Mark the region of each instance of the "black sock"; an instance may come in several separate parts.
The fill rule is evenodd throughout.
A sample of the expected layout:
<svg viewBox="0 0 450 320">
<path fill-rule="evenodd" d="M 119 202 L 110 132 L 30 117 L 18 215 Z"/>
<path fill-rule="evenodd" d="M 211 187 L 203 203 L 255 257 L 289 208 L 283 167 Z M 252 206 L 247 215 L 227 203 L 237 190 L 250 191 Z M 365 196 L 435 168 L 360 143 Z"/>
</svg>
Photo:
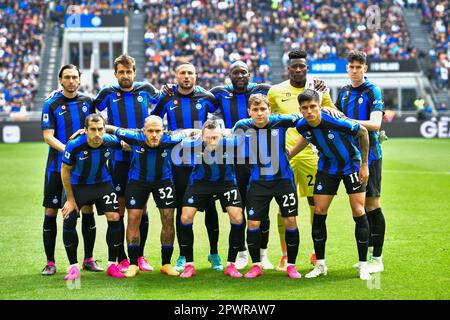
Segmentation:
<svg viewBox="0 0 450 320">
<path fill-rule="evenodd" d="M 373 239 L 371 235 L 372 227 L 373 227 L 372 224 L 373 224 L 372 220 L 372 216 L 369 216 L 367 211 L 366 210 L 367 220 L 368 218 L 369 230 L 369 238 L 368 247 L 373 247 Z"/>
<path fill-rule="evenodd" d="M 355 225 L 355 236 L 357 244 L 359 259 L 362 262 L 367 261 L 368 244 L 369 238 L 369 225 L 366 213 L 362 216 L 358 217 L 353 217 L 354 220 L 356 224 Z"/>
<path fill-rule="evenodd" d="M 146 212 L 142 215 L 141 219 L 140 228 L 140 238 L 139 257 L 143 256 L 144 254 L 144 249 L 146 241 L 148 236 L 149 224 L 148 212 Z"/>
<path fill-rule="evenodd" d="M 232 224 L 231 222 L 231 226 L 229 236 L 229 244 L 228 257 L 227 261 L 230 262 L 235 262 L 237 254 L 242 244 L 242 240 L 244 237 L 245 224 L 243 222 L 240 224 Z"/>
<path fill-rule="evenodd" d="M 247 243 L 249 252 L 253 263 L 259 263 L 260 261 L 260 251 L 261 235 L 261 231 L 258 227 L 258 229 L 252 229 L 254 230 L 247 229 Z"/>
<path fill-rule="evenodd" d="M 186 262 L 193 262 L 193 248 L 194 236 L 192 226 L 193 228 L 193 223 L 184 225 L 181 221 L 180 223 L 180 236 L 179 240 L 180 246 L 180 255 L 185 257 L 186 258 Z"/>
<path fill-rule="evenodd" d="M 107 221 L 108 226 L 107 229 L 106 236 L 106 240 L 108 247 L 108 261 L 114 262 L 117 258 L 118 253 L 118 249 L 122 246 L 123 246 L 123 240 L 122 235 L 121 222 L 119 221 Z"/>
<path fill-rule="evenodd" d="M 382 254 L 382 250 L 384 242 L 385 230 L 386 226 L 385 225 L 385 219 L 383 214 L 381 208 L 378 208 L 374 210 L 367 213 L 368 219 L 372 221 L 372 225 L 370 230 L 371 232 L 371 238 L 373 242 L 373 257 L 380 257 Z"/>
<path fill-rule="evenodd" d="M 138 256 L 140 248 L 140 245 L 138 244 L 129 244 L 128 247 L 128 255 L 130 260 L 130 264 L 133 265 L 137 265 L 138 263 Z"/>
<path fill-rule="evenodd" d="M 242 231 L 243 233 L 241 245 L 238 251 L 246 251 L 245 236 L 245 230 L 247 223 L 245 216 L 245 212 L 243 215 L 243 229 Z M 245 203 L 244 201 L 243 203 Z"/>
<path fill-rule="evenodd" d="M 47 213 L 44 217 L 43 230 L 43 239 L 45 252 L 47 259 L 47 261 L 55 262 L 55 258 L 54 257 L 56 241 L 57 229 L 56 219 L 57 215 L 47 215 Z"/>
<path fill-rule="evenodd" d="M 171 259 L 174 249 L 172 245 L 165 245 L 161 246 L 161 253 L 162 261 L 162 265 L 169 264 L 171 263 Z"/>
<path fill-rule="evenodd" d="M 120 231 L 120 246 L 117 247 L 117 258 L 119 263 L 123 260 L 127 259 L 127 256 L 125 252 L 125 243 L 124 245 L 125 234 L 124 217 L 122 216 L 121 215 L 119 221 Z"/>
<path fill-rule="evenodd" d="M 286 228 L 285 235 L 287 249 L 288 263 L 291 264 L 295 264 L 299 248 L 300 239 L 299 236 L 299 232 L 298 228 L 296 228 L 291 230 L 287 229 Z"/>
<path fill-rule="evenodd" d="M 180 237 L 181 219 L 182 209 L 181 207 L 177 207 L 175 217 L 175 221 L 176 237 L 178 242 L 180 254 L 180 256 L 182 256 L 181 253 L 182 249 L 181 251 Z"/>
<path fill-rule="evenodd" d="M 218 252 L 219 227 L 218 218 L 218 214 L 215 205 L 215 201 L 211 200 L 207 205 L 205 209 L 205 223 L 207 230 L 210 246 L 210 254 L 217 254 Z"/>
<path fill-rule="evenodd" d="M 269 238 L 270 221 L 268 218 L 267 220 L 261 221 L 260 227 L 261 231 L 261 249 L 267 249 Z"/>
<path fill-rule="evenodd" d="M 320 215 L 315 213 L 313 218 L 312 233 L 312 238 L 313 240 L 315 253 L 318 260 L 321 260 L 325 259 L 325 248 L 327 237 L 326 221 L 327 215 Z"/>
<path fill-rule="evenodd" d="M 96 228 L 94 214 L 93 212 L 91 213 L 82 213 L 82 232 L 84 243 L 84 260 L 86 260 L 92 257 L 93 257 L 93 250 L 96 237 Z"/>
<path fill-rule="evenodd" d="M 63 222 L 63 239 L 64 245 L 70 264 L 75 264 L 79 261 L 77 259 L 78 237 L 76 228 L 77 220 L 77 212 L 73 211 Z"/>
</svg>

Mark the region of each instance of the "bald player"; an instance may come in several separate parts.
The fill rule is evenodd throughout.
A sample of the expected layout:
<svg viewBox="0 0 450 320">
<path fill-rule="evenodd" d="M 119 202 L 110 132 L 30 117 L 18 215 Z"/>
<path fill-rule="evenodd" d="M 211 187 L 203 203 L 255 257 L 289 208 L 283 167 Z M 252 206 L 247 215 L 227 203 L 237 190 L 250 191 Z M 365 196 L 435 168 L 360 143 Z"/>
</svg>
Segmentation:
<svg viewBox="0 0 450 320">
<path fill-rule="evenodd" d="M 272 113 L 287 114 L 298 114 L 298 102 L 296 97 L 306 89 L 310 87 L 320 92 L 324 91 L 321 98 L 321 106 L 336 109 L 326 88 L 323 82 L 317 80 L 311 81 L 307 79 L 308 66 L 306 58 L 308 54 L 302 50 L 296 50 L 289 53 L 288 69 L 289 79 L 279 84 L 272 86 L 268 93 L 268 98 L 270 107 Z M 314 205 L 313 194 L 318 162 L 317 150 L 309 144 L 304 150 L 290 160 L 290 162 L 294 175 L 294 180 L 300 197 L 307 197 L 310 210 L 311 224 L 314 213 Z M 285 271 L 287 262 L 287 250 L 284 235 L 284 225 L 279 211 L 278 216 L 278 225 L 282 255 L 277 271 Z M 301 136 L 293 127 L 287 130 L 286 143 L 286 148 L 292 148 Z M 315 253 L 313 253 L 310 258 L 312 264 L 315 264 Z"/>
</svg>

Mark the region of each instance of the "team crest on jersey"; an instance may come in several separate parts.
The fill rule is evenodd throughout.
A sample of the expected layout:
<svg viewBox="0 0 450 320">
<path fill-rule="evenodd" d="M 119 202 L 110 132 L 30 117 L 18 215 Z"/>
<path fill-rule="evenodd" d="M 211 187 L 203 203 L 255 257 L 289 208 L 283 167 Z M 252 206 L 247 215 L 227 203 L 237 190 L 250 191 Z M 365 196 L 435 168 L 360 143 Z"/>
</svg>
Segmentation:
<svg viewBox="0 0 450 320">
<path fill-rule="evenodd" d="M 187 202 L 190 204 L 193 204 L 194 202 L 194 201 L 193 197 L 190 197 Z"/>
<path fill-rule="evenodd" d="M 62 110 L 66 110 L 66 106 L 64 105 L 62 105 L 61 108 Z"/>
<path fill-rule="evenodd" d="M 291 93 L 289 92 L 288 93 L 287 91 L 286 96 L 288 99 L 291 95 Z"/>
<path fill-rule="evenodd" d="M 162 158 L 167 157 L 167 155 L 168 155 L 166 151 L 164 151 L 161 155 L 161 157 L 164 157 Z"/>
<path fill-rule="evenodd" d="M 328 138 L 331 140 L 335 138 L 333 137 L 335 137 L 333 133 L 330 132 L 328 134 Z"/>
<path fill-rule="evenodd" d="M 200 110 L 202 108 L 202 104 L 201 103 L 197 103 L 195 106 L 197 110 Z"/>
<path fill-rule="evenodd" d="M 323 187 L 320 182 L 317 187 L 317 190 L 320 191 L 324 188 Z"/>
<path fill-rule="evenodd" d="M 88 153 L 88 151 L 84 151 L 84 154 L 87 155 Z"/>
<path fill-rule="evenodd" d="M 233 93 L 230 93 L 229 96 L 230 98 L 233 97 Z"/>
<path fill-rule="evenodd" d="M 111 154 L 108 150 L 104 155 L 104 157 L 108 158 Z"/>
<path fill-rule="evenodd" d="M 87 112 L 88 108 L 84 103 L 82 109 L 83 112 Z"/>
<path fill-rule="evenodd" d="M 142 96 L 138 96 L 137 99 L 138 102 L 142 103 L 143 99 L 143 97 Z"/>
<path fill-rule="evenodd" d="M 120 97 L 121 96 L 120 92 L 118 92 L 116 93 L 117 97 Z"/>
<path fill-rule="evenodd" d="M 248 212 L 249 217 L 250 216 L 253 216 L 255 213 L 252 207 Z"/>
<path fill-rule="evenodd" d="M 363 99 L 361 96 L 358 100 L 358 103 L 361 104 L 362 104 L 363 100 Z"/>
<path fill-rule="evenodd" d="M 174 105 L 178 104 L 178 102 L 179 101 L 175 100 L 173 102 Z"/>
<path fill-rule="evenodd" d="M 130 201 L 130 205 L 134 206 L 136 203 L 136 202 L 133 196 L 132 199 Z"/>
<path fill-rule="evenodd" d="M 278 136 L 278 129 L 274 129 L 272 130 L 271 131 L 271 135 L 275 137 L 276 136 Z"/>
</svg>

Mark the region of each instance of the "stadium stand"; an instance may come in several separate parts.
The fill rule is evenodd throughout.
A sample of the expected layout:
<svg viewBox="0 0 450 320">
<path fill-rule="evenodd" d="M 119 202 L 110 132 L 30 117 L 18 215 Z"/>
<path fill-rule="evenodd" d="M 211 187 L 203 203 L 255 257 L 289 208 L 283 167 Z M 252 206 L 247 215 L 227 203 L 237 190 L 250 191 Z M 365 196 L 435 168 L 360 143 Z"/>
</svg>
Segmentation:
<svg viewBox="0 0 450 320">
<path fill-rule="evenodd" d="M 0 3 L 0 112 L 13 113 L 23 112 L 27 109 L 32 109 L 33 96 L 37 90 L 40 67 L 40 56 L 43 39 L 46 6 L 44 2 L 37 0 L 20 1 L 2 0 Z"/>
<path fill-rule="evenodd" d="M 253 75 L 253 82 L 270 82 L 270 64 L 267 58 L 262 17 L 260 13 L 265 5 L 264 1 L 251 0 L 245 3 L 240 1 L 175 1 L 153 2 L 146 8 L 147 20 L 147 25 L 145 37 L 147 62 L 146 67 L 146 76 L 148 81 L 157 85 L 174 81 L 174 68 L 178 62 L 188 60 L 196 66 L 199 84 L 207 88 L 224 83 L 226 73 L 230 62 L 237 60 L 244 60 L 249 65 Z"/>
</svg>

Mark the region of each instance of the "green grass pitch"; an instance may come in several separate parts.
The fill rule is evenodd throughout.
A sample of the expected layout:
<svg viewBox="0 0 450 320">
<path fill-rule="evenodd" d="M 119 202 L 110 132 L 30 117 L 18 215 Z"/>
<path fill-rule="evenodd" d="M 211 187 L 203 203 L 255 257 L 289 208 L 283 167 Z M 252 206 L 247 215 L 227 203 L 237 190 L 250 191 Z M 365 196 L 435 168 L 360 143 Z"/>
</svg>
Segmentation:
<svg viewBox="0 0 450 320">
<path fill-rule="evenodd" d="M 194 252 L 198 275 L 190 280 L 165 276 L 159 273 L 160 257 L 160 245 L 159 241 L 160 221 L 152 200 L 150 200 L 150 230 L 145 252 L 156 271 L 130 279 L 113 279 L 102 273 L 95 274 L 83 272 L 79 290 L 69 290 L 63 279 L 68 263 L 62 241 L 62 218 L 58 217 L 58 230 L 56 254 L 58 273 L 52 277 L 42 277 L 40 272 L 46 262 L 42 241 L 43 208 L 42 203 L 44 172 L 47 148 L 43 143 L 24 143 L 16 145 L 0 144 L 0 210 L 1 214 L 0 235 L 0 299 L 160 299 L 164 300 L 195 299 L 242 299 L 246 300 L 275 299 L 287 300 L 312 299 L 450 299 L 450 203 L 449 199 L 450 183 L 450 140 L 392 139 L 383 144 L 384 159 L 383 168 L 382 206 L 387 220 L 387 229 L 384 252 L 385 271 L 380 276 L 378 289 L 369 289 L 366 282 L 359 280 L 356 270 L 351 267 L 358 260 L 354 233 L 354 225 L 343 185 L 331 207 L 328 219 L 327 264 L 330 272 L 323 278 L 291 280 L 284 274 L 274 271 L 266 271 L 262 277 L 255 279 L 232 279 L 210 269 L 207 259 L 208 243 L 202 213 L 198 214 L 194 223 L 195 243 Z M 305 199 L 301 199 L 299 220 L 301 241 L 297 265 L 303 275 L 311 269 L 308 258 L 312 248 L 308 211 Z M 94 251 L 95 258 L 101 260 L 104 267 L 108 258 L 105 237 L 106 218 L 96 216 L 97 239 Z M 276 207 L 273 201 L 271 213 L 272 222 L 269 245 L 269 256 L 273 264 L 278 264 L 280 253 L 276 223 Z M 219 249 L 223 262 L 226 258 L 229 224 L 226 214 L 220 214 L 221 227 Z M 80 243 L 78 253 L 81 261 L 83 241 L 79 230 Z M 179 251 L 176 246 L 172 262 L 176 260 Z"/>
</svg>

